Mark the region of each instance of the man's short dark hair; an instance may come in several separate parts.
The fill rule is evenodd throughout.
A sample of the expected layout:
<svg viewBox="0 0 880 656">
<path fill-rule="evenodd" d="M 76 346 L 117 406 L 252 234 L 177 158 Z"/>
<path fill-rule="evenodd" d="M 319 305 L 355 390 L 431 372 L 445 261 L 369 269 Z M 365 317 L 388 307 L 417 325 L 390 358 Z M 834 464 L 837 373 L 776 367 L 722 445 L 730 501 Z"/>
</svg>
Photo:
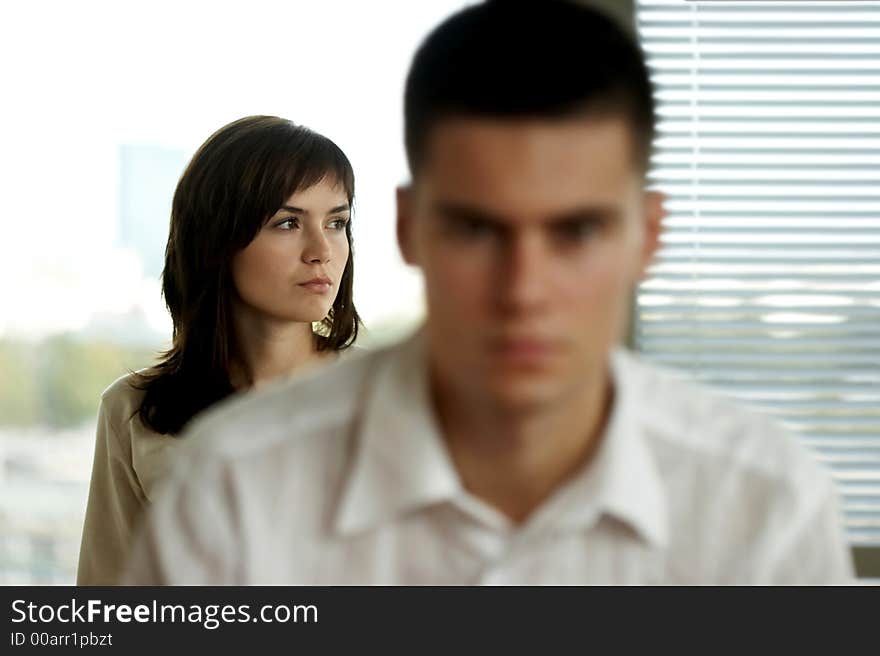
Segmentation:
<svg viewBox="0 0 880 656">
<path fill-rule="evenodd" d="M 416 52 L 406 81 L 404 105 L 405 143 L 410 172 L 414 177 L 423 161 L 430 130 L 447 117 L 527 118 L 561 118 L 579 114 L 622 115 L 632 125 L 638 165 L 647 170 L 655 126 L 655 110 L 649 74 L 640 47 L 624 29 L 599 11 L 566 0 L 489 0 L 456 13 L 433 30 Z"/>
</svg>

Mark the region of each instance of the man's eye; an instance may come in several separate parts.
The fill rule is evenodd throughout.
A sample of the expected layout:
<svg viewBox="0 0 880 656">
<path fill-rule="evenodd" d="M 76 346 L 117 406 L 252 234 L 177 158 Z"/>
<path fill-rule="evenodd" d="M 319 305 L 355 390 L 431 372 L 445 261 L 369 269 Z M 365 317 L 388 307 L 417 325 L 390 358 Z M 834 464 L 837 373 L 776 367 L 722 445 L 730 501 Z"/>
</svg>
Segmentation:
<svg viewBox="0 0 880 656">
<path fill-rule="evenodd" d="M 463 219 L 454 220 L 451 225 L 452 232 L 457 235 L 468 238 L 482 238 L 490 236 L 494 233 L 493 226 L 487 222 L 476 219 Z"/>
<path fill-rule="evenodd" d="M 299 227 L 299 219 L 296 217 L 290 217 L 283 220 L 276 224 L 275 227 L 284 230 L 292 230 Z"/>
<path fill-rule="evenodd" d="M 576 242 L 588 239 L 594 235 L 597 231 L 599 226 L 595 222 L 589 221 L 571 221 L 554 226 L 553 230 L 556 237 L 563 241 L 570 242 Z"/>
</svg>

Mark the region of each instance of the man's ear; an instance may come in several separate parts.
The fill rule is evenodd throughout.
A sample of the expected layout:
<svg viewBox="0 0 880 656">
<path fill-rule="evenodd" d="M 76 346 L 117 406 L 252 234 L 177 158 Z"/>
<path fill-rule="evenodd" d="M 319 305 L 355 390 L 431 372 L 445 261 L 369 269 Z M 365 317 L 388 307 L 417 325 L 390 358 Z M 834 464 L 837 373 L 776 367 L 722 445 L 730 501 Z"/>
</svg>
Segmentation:
<svg viewBox="0 0 880 656">
<path fill-rule="evenodd" d="M 403 259 L 407 265 L 418 265 L 413 242 L 412 227 L 413 190 L 411 186 L 399 186 L 396 190 L 396 232 L 398 244 Z"/>
<path fill-rule="evenodd" d="M 643 208 L 645 225 L 645 237 L 643 245 L 640 269 L 640 280 L 645 277 L 656 253 L 660 246 L 660 238 L 663 228 L 663 220 L 666 214 L 664 209 L 665 195 L 658 191 L 646 191 L 644 197 L 644 204 Z"/>
</svg>

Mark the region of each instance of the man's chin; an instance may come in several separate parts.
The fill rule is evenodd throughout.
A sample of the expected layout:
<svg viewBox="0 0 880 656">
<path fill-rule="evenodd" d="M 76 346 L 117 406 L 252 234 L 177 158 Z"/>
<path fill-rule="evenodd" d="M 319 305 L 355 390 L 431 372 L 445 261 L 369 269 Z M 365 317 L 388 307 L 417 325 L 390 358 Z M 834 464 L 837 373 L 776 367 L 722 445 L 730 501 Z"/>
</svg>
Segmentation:
<svg viewBox="0 0 880 656">
<path fill-rule="evenodd" d="M 494 376 L 487 388 L 487 401 L 502 411 L 513 413 L 527 413 L 539 410 L 553 404 L 560 398 L 559 386 L 556 381 L 537 375 L 512 375 L 508 373 Z"/>
</svg>

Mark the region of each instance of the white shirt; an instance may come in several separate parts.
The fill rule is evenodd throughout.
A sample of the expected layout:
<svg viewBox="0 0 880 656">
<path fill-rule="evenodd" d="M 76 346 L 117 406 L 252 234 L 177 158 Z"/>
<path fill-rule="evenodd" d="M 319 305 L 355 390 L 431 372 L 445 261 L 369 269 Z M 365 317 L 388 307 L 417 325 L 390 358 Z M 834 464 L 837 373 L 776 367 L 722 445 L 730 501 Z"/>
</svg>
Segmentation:
<svg viewBox="0 0 880 656">
<path fill-rule="evenodd" d="M 127 582 L 137 584 L 560 584 L 847 583 L 853 573 L 832 482 L 801 444 L 767 418 L 680 381 L 619 350 L 611 356 L 616 399 L 605 434 L 593 460 L 518 527 L 464 489 L 446 448 L 429 402 L 423 339 L 418 335 L 403 344 L 331 366 L 306 379 L 285 383 L 222 405 L 194 423 L 186 457 L 155 505 L 130 565 Z"/>
</svg>

